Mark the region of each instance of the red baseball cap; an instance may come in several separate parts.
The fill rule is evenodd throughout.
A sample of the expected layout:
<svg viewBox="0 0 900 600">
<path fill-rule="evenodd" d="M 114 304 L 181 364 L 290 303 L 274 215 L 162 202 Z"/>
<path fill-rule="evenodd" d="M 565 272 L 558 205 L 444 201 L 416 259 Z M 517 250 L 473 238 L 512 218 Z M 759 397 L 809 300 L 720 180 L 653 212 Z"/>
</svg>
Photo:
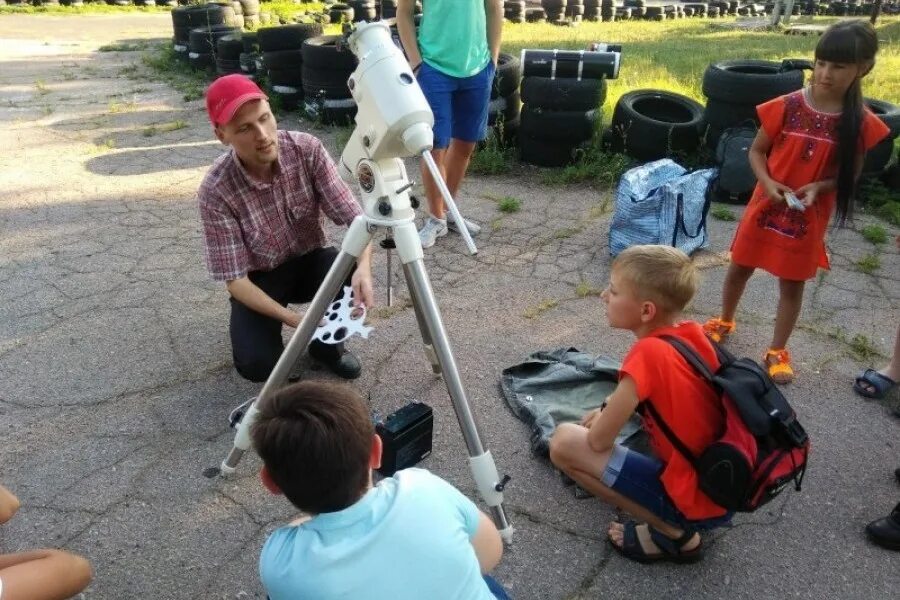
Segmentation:
<svg viewBox="0 0 900 600">
<path fill-rule="evenodd" d="M 242 74 L 231 74 L 216 79 L 209 87 L 206 92 L 206 107 L 208 115 L 214 127 L 218 125 L 225 125 L 232 119 L 239 108 L 249 101 L 268 98 L 254 82 Z"/>
</svg>

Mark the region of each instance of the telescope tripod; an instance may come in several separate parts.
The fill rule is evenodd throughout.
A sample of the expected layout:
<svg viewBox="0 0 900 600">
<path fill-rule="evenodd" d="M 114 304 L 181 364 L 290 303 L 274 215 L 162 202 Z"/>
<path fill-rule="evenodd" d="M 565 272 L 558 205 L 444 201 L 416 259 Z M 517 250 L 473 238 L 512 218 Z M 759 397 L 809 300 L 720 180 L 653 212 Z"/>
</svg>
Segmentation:
<svg viewBox="0 0 900 600">
<path fill-rule="evenodd" d="M 357 172 L 363 197 L 365 214 L 357 216 L 348 229 L 338 255 L 258 397 L 265 398 L 285 384 L 292 367 L 309 344 L 320 321 L 352 270 L 355 262 L 371 241 L 377 228 L 389 228 L 404 273 L 425 351 L 434 373 L 443 376 L 467 447 L 470 469 L 482 498 L 489 507 L 493 520 L 505 541 L 510 544 L 513 531 L 503 508 L 503 490 L 509 477 L 501 479 L 490 451 L 485 450 L 467 398 L 450 344 L 424 264 L 424 254 L 414 220 L 414 211 L 408 193 L 410 187 L 402 160 L 396 158 L 379 161 L 362 160 Z M 258 414 L 255 401 L 246 412 L 238 427 L 233 448 L 221 466 L 221 472 L 226 475 L 232 473 L 243 454 L 250 446 L 250 429 Z M 424 157 L 429 168 L 434 164 L 427 152 Z M 443 183 L 438 172 L 436 179 Z"/>
</svg>

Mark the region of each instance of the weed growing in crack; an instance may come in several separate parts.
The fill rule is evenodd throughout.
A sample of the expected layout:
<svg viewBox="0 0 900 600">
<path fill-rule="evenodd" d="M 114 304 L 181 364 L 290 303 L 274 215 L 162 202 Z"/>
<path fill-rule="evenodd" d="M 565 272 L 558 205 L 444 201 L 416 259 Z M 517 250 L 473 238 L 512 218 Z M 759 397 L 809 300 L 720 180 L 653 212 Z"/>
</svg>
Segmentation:
<svg viewBox="0 0 900 600">
<path fill-rule="evenodd" d="M 509 196 L 505 196 L 498 201 L 498 208 L 501 212 L 506 213 L 513 213 L 517 212 L 521 210 L 521 202 L 519 199 Z"/>
<path fill-rule="evenodd" d="M 859 271 L 865 274 L 872 274 L 880 268 L 880 260 L 878 256 L 874 254 L 869 254 L 856 262 L 856 266 Z"/>
<path fill-rule="evenodd" d="M 44 81 L 39 79 L 39 80 L 35 81 L 35 87 L 39 95 L 43 96 L 47 94 L 52 90 L 49 89 Z"/>
<path fill-rule="evenodd" d="M 111 138 L 107 138 L 98 143 L 94 144 L 89 153 L 92 154 L 102 154 L 111 150 L 115 148 L 115 141 Z"/>
<path fill-rule="evenodd" d="M 137 103 L 132 100 L 127 102 L 120 102 L 110 101 L 108 108 L 108 112 L 111 114 L 115 114 L 131 112 L 137 108 Z"/>
<path fill-rule="evenodd" d="M 884 227 L 877 225 L 868 225 L 861 230 L 861 234 L 866 240 L 875 245 L 884 244 L 887 240 L 887 233 Z"/>
<path fill-rule="evenodd" d="M 583 228 L 581 227 L 573 227 L 571 228 L 562 228 L 554 231 L 552 237 L 555 239 L 566 239 L 581 232 Z"/>
<path fill-rule="evenodd" d="M 165 45 L 149 48 L 142 57 L 142 63 L 150 69 L 157 79 L 167 83 L 183 94 L 183 101 L 188 102 L 202 98 L 207 82 L 203 73 L 193 71 L 188 65 L 177 60 L 175 54 L 174 47 Z"/>
<path fill-rule="evenodd" d="M 186 122 L 182 120 L 175 120 L 175 121 L 150 125 L 141 132 L 144 137 L 152 137 L 159 134 L 179 130 L 185 128 L 188 126 Z"/>
<path fill-rule="evenodd" d="M 880 354 L 872 342 L 868 337 L 862 334 L 855 334 L 849 343 L 850 349 L 859 360 L 866 361 L 879 356 Z"/>
<path fill-rule="evenodd" d="M 523 316 L 528 319 L 533 319 L 557 306 L 560 303 L 556 300 L 551 299 L 542 301 L 538 305 L 528 308 L 524 311 Z"/>
<path fill-rule="evenodd" d="M 592 286 L 585 281 L 581 281 L 575 288 L 575 293 L 578 298 L 584 298 L 588 296 L 598 296 L 603 292 L 602 288 L 597 288 Z"/>
</svg>

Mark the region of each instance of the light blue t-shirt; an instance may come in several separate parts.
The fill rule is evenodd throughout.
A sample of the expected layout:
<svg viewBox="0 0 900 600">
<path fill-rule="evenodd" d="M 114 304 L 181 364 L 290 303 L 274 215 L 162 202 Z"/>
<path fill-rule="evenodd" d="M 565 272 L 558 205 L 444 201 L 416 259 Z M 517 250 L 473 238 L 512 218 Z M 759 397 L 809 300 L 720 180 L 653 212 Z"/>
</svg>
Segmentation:
<svg viewBox="0 0 900 600">
<path fill-rule="evenodd" d="M 479 564 L 470 540 L 477 530 L 480 514 L 475 505 L 453 486 L 426 470 L 413 468 L 401 471 L 370 489 L 362 499 L 342 511 L 321 514 L 299 525 L 282 527 L 273 532 L 263 547 L 260 559 L 260 576 L 271 600 L 327 600 L 334 599 L 391 600 L 452 599 L 465 600 L 495 600 L 480 572 Z"/>
<path fill-rule="evenodd" d="M 484 69 L 491 57 L 487 41 L 486 16 L 484 0 L 424 0 L 421 24 L 418 30 L 418 45 L 423 60 L 436 69 L 452 77 L 465 78 L 476 75 Z"/>
</svg>

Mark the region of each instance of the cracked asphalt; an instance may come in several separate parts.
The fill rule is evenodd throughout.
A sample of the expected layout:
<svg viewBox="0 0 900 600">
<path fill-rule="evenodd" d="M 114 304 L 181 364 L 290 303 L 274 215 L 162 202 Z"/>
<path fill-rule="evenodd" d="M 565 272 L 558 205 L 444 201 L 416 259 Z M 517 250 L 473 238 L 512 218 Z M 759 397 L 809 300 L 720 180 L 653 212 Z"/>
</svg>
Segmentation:
<svg viewBox="0 0 900 600">
<path fill-rule="evenodd" d="M 90 558 L 96 577 L 83 598 L 265 598 L 257 577 L 257 554 L 268 532 L 294 515 L 286 501 L 267 495 L 257 481 L 258 458 L 248 454 L 232 479 L 206 479 L 201 471 L 222 461 L 233 440 L 225 419 L 231 408 L 259 390 L 233 373 L 227 334 L 228 305 L 224 289 L 210 280 L 203 264 L 195 192 L 204 172 L 223 147 L 214 141 L 200 101 L 184 102 L 180 93 L 153 79 L 141 63 L 141 52 L 96 52 L 101 45 L 123 39 L 163 40 L 172 36 L 168 15 L 0 16 L 0 478 L 24 503 L 17 517 L 0 530 L 0 548 L 6 552 L 41 546 L 65 547 Z M 799 376 L 786 391 L 812 437 L 813 453 L 802 493 L 787 491 L 769 506 L 706 538 L 709 553 L 695 566 L 639 566 L 617 556 L 603 540 L 613 510 L 592 499 L 576 500 L 547 463 L 530 455 L 527 428 L 509 412 L 498 390 L 499 372 L 537 350 L 567 346 L 620 358 L 632 342 L 628 334 L 608 329 L 595 291 L 607 278 L 610 191 L 583 186 L 547 187 L 536 170 L 523 168 L 508 176 L 470 176 L 461 193 L 463 212 L 486 226 L 475 259 L 466 255 L 460 237 L 447 237 L 427 253 L 426 262 L 485 444 L 491 449 L 501 472 L 512 476 L 505 503 L 517 533 L 496 574 L 515 598 L 888 598 L 900 588 L 897 555 L 867 544 L 862 526 L 888 512 L 900 498 L 892 472 L 900 463 L 898 420 L 890 415 L 892 402 L 863 401 L 851 392 L 852 378 L 865 366 L 884 363 L 893 343 L 900 301 L 900 258 L 890 243 L 876 248 L 857 232 L 869 217 L 830 237 L 833 269 L 811 282 L 792 347 Z M 383 416 L 414 398 L 433 406 L 436 414 L 434 452 L 424 465 L 475 498 L 461 435 L 442 382 L 431 376 L 398 272 L 395 307 L 385 309 L 385 254 L 373 260 L 381 308 L 373 312 L 374 334 L 350 344 L 364 361 L 364 375 L 353 384 Z M 760 356 L 771 334 L 777 283 L 760 274 L 749 283 L 731 348 L 742 355 Z M 710 219 L 711 250 L 700 255 L 704 281 L 689 316 L 701 320 L 717 312 L 733 222 Z M 335 132 L 283 116 L 280 127 L 312 130 L 337 154 Z M 881 265 L 872 275 L 859 272 L 856 262 L 874 252 Z M 522 201 L 520 213 L 499 212 L 498 200 L 508 195 Z"/>
</svg>

